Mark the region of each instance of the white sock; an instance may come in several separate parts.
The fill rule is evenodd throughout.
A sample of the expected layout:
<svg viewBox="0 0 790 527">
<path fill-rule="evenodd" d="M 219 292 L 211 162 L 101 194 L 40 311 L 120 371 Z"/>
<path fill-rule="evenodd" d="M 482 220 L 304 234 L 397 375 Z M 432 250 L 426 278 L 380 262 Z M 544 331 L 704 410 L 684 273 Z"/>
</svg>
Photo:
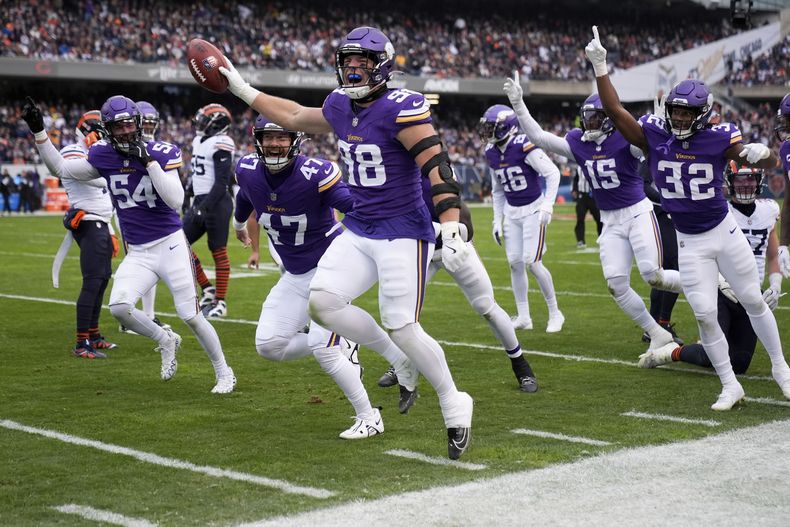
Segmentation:
<svg viewBox="0 0 790 527">
<path fill-rule="evenodd" d="M 766 305 L 764 311 L 757 315 L 753 315 L 749 314 L 751 324 L 757 336 L 769 355 L 773 367 L 778 367 L 787 368 L 787 363 L 783 354 L 781 342 L 777 324 L 774 314 Z"/>
<path fill-rule="evenodd" d="M 414 322 L 391 332 L 392 339 L 417 367 L 419 371 L 431 384 L 439 397 L 440 405 L 443 410 L 456 401 L 458 392 L 453 380 L 443 351 L 440 345 L 422 329 L 421 324 Z"/>
<path fill-rule="evenodd" d="M 530 315 L 528 300 L 528 278 L 525 266 L 523 262 L 510 263 L 511 282 L 519 319 L 520 318 L 529 319 Z"/>
<path fill-rule="evenodd" d="M 199 313 L 197 316 L 185 321 L 195 335 L 200 344 L 210 359 L 217 376 L 226 372 L 228 367 L 217 332 L 213 326 Z"/>
<path fill-rule="evenodd" d="M 484 316 L 496 338 L 501 342 L 506 351 L 514 349 L 519 346 L 519 342 L 509 316 L 498 304 L 494 304 L 493 309 Z"/>
<path fill-rule="evenodd" d="M 373 415 L 373 409 L 370 403 L 368 395 L 359 376 L 359 371 L 340 351 L 337 345 L 330 348 L 321 348 L 313 350 L 313 354 L 323 370 L 330 375 L 343 392 L 353 407 L 357 417 L 370 419 Z"/>
<path fill-rule="evenodd" d="M 535 277 L 538 282 L 539 287 L 546 302 L 550 314 L 553 314 L 559 311 L 552 277 L 547 268 L 539 261 L 533 263 L 529 265 L 529 270 Z"/>
</svg>

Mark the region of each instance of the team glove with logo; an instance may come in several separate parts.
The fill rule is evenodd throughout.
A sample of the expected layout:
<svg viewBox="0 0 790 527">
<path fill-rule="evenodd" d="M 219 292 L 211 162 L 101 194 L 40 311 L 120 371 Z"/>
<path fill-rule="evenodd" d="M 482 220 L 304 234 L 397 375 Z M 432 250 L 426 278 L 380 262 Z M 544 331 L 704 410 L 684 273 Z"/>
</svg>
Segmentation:
<svg viewBox="0 0 790 527">
<path fill-rule="evenodd" d="M 138 139 L 138 140 L 132 143 L 129 147 L 128 153 L 130 157 L 137 158 L 146 167 L 152 160 L 153 162 L 153 157 L 148 153 L 147 149 L 146 144 L 142 139 Z"/>
<path fill-rule="evenodd" d="M 771 152 L 767 146 L 761 143 L 751 143 L 743 145 L 742 150 L 739 155 L 741 157 L 746 157 L 746 161 L 751 164 L 753 164 L 769 157 Z"/>
<path fill-rule="evenodd" d="M 502 220 L 494 220 L 493 225 L 492 235 L 497 244 L 501 246 L 503 237 Z"/>
<path fill-rule="evenodd" d="M 447 271 L 452 272 L 458 271 L 461 267 L 468 254 L 469 249 L 461 237 L 459 230 L 459 222 L 455 221 L 449 221 L 441 224 L 442 248 L 442 261 Z"/>
<path fill-rule="evenodd" d="M 585 48 L 585 52 L 593 67 L 596 78 L 608 74 L 608 69 L 606 61 L 607 50 L 602 45 L 599 36 L 597 26 L 592 26 L 593 38 Z"/>
<path fill-rule="evenodd" d="M 42 114 L 32 98 L 27 96 L 22 111 L 22 117 L 28 125 L 31 132 L 34 134 L 44 131 L 44 122 Z"/>
</svg>

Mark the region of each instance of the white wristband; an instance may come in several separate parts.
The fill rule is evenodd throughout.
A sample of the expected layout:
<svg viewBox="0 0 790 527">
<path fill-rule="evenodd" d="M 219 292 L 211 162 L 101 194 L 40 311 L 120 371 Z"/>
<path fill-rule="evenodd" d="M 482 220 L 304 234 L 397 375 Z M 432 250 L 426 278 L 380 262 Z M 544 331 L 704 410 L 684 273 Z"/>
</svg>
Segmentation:
<svg viewBox="0 0 790 527">
<path fill-rule="evenodd" d="M 40 143 L 44 142 L 48 139 L 48 135 L 45 129 L 41 131 L 34 133 L 34 137 L 35 141 Z"/>
<path fill-rule="evenodd" d="M 782 292 L 781 291 L 781 286 L 783 277 L 781 273 L 771 273 L 768 278 L 769 287 L 778 293 Z"/>
<path fill-rule="evenodd" d="M 596 77 L 600 77 L 608 74 L 608 67 L 606 61 L 599 63 L 597 62 L 593 63 L 593 67 L 594 71 Z"/>
<path fill-rule="evenodd" d="M 234 230 L 239 231 L 246 229 L 247 223 L 247 221 L 242 222 L 238 222 L 234 216 L 233 220 L 233 224 Z"/>
<path fill-rule="evenodd" d="M 248 83 L 242 87 L 236 95 L 245 102 L 248 106 L 252 106 L 253 103 L 257 97 L 261 92 L 253 87 Z"/>
</svg>

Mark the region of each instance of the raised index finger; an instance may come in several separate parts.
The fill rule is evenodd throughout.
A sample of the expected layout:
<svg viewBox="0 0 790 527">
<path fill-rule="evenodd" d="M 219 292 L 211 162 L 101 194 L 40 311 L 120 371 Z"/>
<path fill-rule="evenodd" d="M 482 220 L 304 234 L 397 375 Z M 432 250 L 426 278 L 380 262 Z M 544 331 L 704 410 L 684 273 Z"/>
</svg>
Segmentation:
<svg viewBox="0 0 790 527">
<path fill-rule="evenodd" d="M 594 34 L 594 39 L 600 42 L 600 40 L 597 25 L 593 25 L 595 26 L 592 26 L 593 36 Z"/>
</svg>

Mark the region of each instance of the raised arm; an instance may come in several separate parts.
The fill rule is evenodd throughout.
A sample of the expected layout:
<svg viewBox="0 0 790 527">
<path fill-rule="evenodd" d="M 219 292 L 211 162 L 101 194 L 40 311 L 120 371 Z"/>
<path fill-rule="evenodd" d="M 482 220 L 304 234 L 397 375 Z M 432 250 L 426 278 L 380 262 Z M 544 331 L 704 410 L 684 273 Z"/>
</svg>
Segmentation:
<svg viewBox="0 0 790 527">
<path fill-rule="evenodd" d="M 311 133 L 328 133 L 332 131 L 330 124 L 325 119 L 321 108 L 303 106 L 292 100 L 271 96 L 254 88 L 244 80 L 227 57 L 225 57 L 227 67 L 220 67 L 219 71 L 228 78 L 229 85 L 228 90 L 241 99 L 253 109 L 267 118 L 286 129 Z"/>
<path fill-rule="evenodd" d="M 548 132 L 544 131 L 531 115 L 523 100 L 523 90 L 520 84 L 519 75 L 518 71 L 514 71 L 514 77 L 506 79 L 503 89 L 507 96 L 513 109 L 517 116 L 520 127 L 526 134 L 531 142 L 544 150 L 553 152 L 573 160 L 573 158 L 570 146 L 566 140 Z"/>
<path fill-rule="evenodd" d="M 99 174 L 85 158 L 64 159 L 60 153 L 54 146 L 45 130 L 43 116 L 32 98 L 28 96 L 22 109 L 22 117 L 26 122 L 34 136 L 37 149 L 43 161 L 52 174 L 60 178 L 68 178 L 82 180 L 89 180 L 99 178 Z"/>
<path fill-rule="evenodd" d="M 593 67 L 595 73 L 597 86 L 605 112 L 612 121 L 619 132 L 633 145 L 638 147 L 644 152 L 648 152 L 648 145 L 644 132 L 636 119 L 622 106 L 617 93 L 609 77 L 606 61 L 606 50 L 602 45 L 599 38 L 597 25 L 592 27 L 594 37 L 586 47 L 585 52 Z"/>
</svg>

